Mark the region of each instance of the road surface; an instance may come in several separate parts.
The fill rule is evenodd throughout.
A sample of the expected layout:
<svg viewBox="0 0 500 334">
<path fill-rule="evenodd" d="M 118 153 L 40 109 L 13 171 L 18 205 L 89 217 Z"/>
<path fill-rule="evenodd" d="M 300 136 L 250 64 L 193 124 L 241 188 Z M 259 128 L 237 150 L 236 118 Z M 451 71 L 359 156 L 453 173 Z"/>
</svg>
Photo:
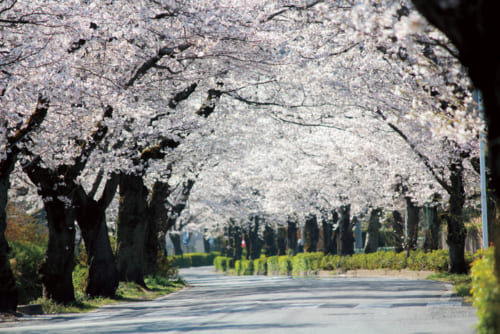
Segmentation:
<svg viewBox="0 0 500 334">
<path fill-rule="evenodd" d="M 452 295 L 451 285 L 435 281 L 392 278 L 350 278 L 344 277 L 322 278 L 304 278 L 253 276 L 225 276 L 214 273 L 212 266 L 181 270 L 181 274 L 191 286 L 183 290 L 151 302 L 140 302 L 109 305 L 87 314 L 53 315 L 36 316 L 14 323 L 0 323 L 0 333 L 201 333 L 205 334 L 246 333 L 357 333 L 398 333 L 440 333 L 475 333 L 473 328 L 477 321 L 474 309 L 460 298 Z"/>
</svg>

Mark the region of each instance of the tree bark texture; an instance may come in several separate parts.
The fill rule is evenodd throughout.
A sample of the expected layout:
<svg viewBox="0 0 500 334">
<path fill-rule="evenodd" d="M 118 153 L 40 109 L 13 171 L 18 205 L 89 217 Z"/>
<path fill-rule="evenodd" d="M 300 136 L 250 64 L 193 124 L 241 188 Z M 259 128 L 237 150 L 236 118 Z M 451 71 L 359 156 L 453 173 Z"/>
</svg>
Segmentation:
<svg viewBox="0 0 500 334">
<path fill-rule="evenodd" d="M 380 217 L 382 210 L 379 208 L 371 209 L 370 217 L 369 217 L 367 233 L 365 245 L 364 249 L 364 253 L 373 253 L 377 251 L 379 242 Z"/>
</svg>

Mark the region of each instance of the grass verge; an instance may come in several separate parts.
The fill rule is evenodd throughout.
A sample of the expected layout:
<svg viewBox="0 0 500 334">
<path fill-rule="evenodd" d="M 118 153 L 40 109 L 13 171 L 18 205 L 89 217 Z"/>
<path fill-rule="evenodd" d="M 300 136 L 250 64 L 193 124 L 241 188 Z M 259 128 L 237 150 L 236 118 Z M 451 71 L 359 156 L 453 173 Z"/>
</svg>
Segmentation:
<svg viewBox="0 0 500 334">
<path fill-rule="evenodd" d="M 88 312 L 105 305 L 122 302 L 137 301 L 145 301 L 152 300 L 179 290 L 186 285 L 180 278 L 174 281 L 159 277 L 146 277 L 145 281 L 147 289 L 135 283 L 129 282 L 120 282 L 115 298 L 105 298 L 101 297 L 93 298 L 78 294 L 75 301 L 66 305 L 59 304 L 49 299 L 41 297 L 31 302 L 30 304 L 41 304 L 44 313 L 48 314 L 71 313 L 83 313 Z"/>
<path fill-rule="evenodd" d="M 464 297 L 467 302 L 472 302 L 472 293 L 471 295 L 472 281 L 471 276 L 467 274 L 458 274 L 440 273 L 429 275 L 428 279 L 440 281 L 449 283 L 453 285 L 454 289 L 454 293 L 462 297 Z"/>
</svg>

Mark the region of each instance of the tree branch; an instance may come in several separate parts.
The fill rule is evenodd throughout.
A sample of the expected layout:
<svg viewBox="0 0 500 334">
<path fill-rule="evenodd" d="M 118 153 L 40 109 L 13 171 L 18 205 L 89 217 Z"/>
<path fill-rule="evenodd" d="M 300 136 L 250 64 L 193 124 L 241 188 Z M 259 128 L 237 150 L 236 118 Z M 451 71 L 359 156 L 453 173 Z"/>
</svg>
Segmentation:
<svg viewBox="0 0 500 334">
<path fill-rule="evenodd" d="M 409 139 L 404 133 L 404 132 L 395 125 L 387 120 L 387 117 L 383 114 L 381 110 L 377 108 L 376 112 L 396 134 L 400 136 L 407 144 L 411 149 L 419 158 L 423 163 L 427 169 L 438 183 L 449 193 L 452 191 L 451 186 L 449 185 L 441 178 L 439 176 L 434 169 L 431 164 L 429 158 L 422 153 L 417 149 L 416 145 L 412 143 Z"/>
<path fill-rule="evenodd" d="M 165 56 L 172 57 L 178 52 L 182 52 L 191 47 L 193 44 L 182 44 L 175 47 L 164 47 L 159 50 L 157 54 L 152 57 L 144 62 L 137 70 L 133 76 L 129 79 L 125 85 L 125 89 L 131 86 L 138 80 L 148 72 L 151 68 L 155 67 L 160 60 Z"/>
</svg>

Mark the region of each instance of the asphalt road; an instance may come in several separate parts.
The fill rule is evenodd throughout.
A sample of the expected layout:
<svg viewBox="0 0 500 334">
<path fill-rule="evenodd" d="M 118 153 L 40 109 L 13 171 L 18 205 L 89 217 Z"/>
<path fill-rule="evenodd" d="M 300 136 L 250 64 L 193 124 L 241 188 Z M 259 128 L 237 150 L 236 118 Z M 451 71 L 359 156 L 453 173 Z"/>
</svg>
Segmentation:
<svg viewBox="0 0 500 334">
<path fill-rule="evenodd" d="M 391 278 L 303 278 L 254 276 L 234 277 L 215 274 L 211 267 L 181 270 L 181 275 L 192 285 L 183 290 L 151 302 L 126 303 L 107 306 L 86 314 L 78 314 L 28 317 L 20 322 L 0 324 L 0 332 L 17 333 L 182 333 L 186 332 L 210 334 L 238 333 L 378 333 L 383 334 L 422 333 L 475 333 L 473 328 L 477 321 L 474 309 L 460 298 L 452 295 L 451 285 L 434 281 Z"/>
</svg>

